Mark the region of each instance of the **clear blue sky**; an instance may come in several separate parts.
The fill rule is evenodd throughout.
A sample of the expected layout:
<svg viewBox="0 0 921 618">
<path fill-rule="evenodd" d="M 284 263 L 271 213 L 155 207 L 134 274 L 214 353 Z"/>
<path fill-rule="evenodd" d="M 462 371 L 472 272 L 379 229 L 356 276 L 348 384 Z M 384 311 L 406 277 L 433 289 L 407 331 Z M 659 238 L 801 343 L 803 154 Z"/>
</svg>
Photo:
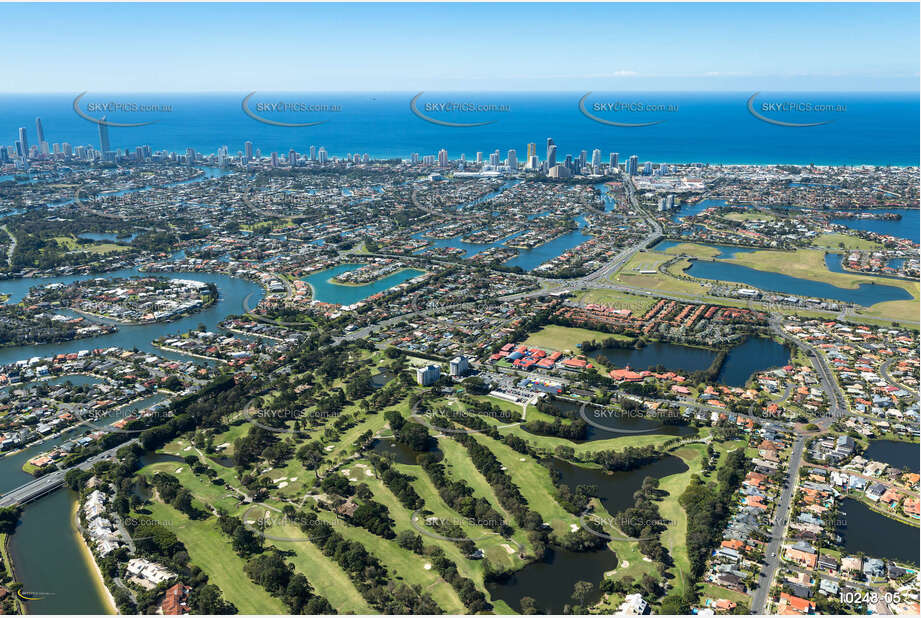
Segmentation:
<svg viewBox="0 0 921 618">
<path fill-rule="evenodd" d="M 0 38 L 4 45 L 0 92 L 305 91 L 526 90 L 919 90 L 919 4 L 904 4 L 167 4 L 0 4 Z"/>
</svg>

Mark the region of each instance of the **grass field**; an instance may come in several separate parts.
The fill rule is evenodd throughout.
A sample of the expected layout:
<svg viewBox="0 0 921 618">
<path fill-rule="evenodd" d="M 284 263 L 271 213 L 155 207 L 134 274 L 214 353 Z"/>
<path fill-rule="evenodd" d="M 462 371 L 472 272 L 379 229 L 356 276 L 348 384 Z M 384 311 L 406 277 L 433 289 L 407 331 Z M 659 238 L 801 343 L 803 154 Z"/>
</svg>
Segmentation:
<svg viewBox="0 0 921 618">
<path fill-rule="evenodd" d="M 610 338 L 629 341 L 633 339 L 625 336 L 587 329 L 550 325 L 530 335 L 524 344 L 528 346 L 533 346 L 548 350 L 564 351 L 569 350 L 576 354 L 579 350 L 578 345 L 585 341 L 592 340 L 600 341 Z"/>
<path fill-rule="evenodd" d="M 592 289 L 576 293 L 575 298 L 576 302 L 585 303 L 595 303 L 622 309 L 629 309 L 635 314 L 644 314 L 655 302 L 648 297 L 609 289 Z"/>
<path fill-rule="evenodd" d="M 684 255 L 707 258 L 716 256 L 720 254 L 721 250 L 715 247 L 694 243 L 681 243 L 665 250 L 664 253 L 671 255 Z"/>
<path fill-rule="evenodd" d="M 904 288 L 914 299 L 879 303 L 861 311 L 863 315 L 884 319 L 917 321 L 918 317 L 919 285 L 918 281 L 906 281 L 894 279 L 881 280 L 877 277 L 845 273 L 835 273 L 828 270 L 824 258 L 824 251 L 809 249 L 799 249 L 794 252 L 760 251 L 744 254 L 738 254 L 732 259 L 726 261 L 768 272 L 776 272 L 799 278 L 828 283 L 846 289 L 856 289 L 860 283 L 872 283 L 889 285 Z"/>
<path fill-rule="evenodd" d="M 734 221 L 772 221 L 777 220 L 775 216 L 769 213 L 754 210 L 752 211 L 729 213 L 722 216 L 725 218 Z"/>
<path fill-rule="evenodd" d="M 658 272 L 658 266 L 675 256 L 657 252 L 639 252 L 620 270 L 610 278 L 614 283 L 666 293 L 675 292 L 673 293 L 701 296 L 705 295 L 708 289 L 697 282 L 680 280 Z M 677 273 L 689 265 L 688 260 L 681 260 L 672 267 Z"/>
<path fill-rule="evenodd" d="M 123 251 L 126 247 L 114 243 L 98 242 L 78 244 L 76 236 L 59 236 L 52 239 L 60 246 L 68 251 L 77 251 L 94 253 L 99 254 L 103 254 L 112 252 Z"/>
<path fill-rule="evenodd" d="M 153 519 L 174 524 L 170 528 L 185 545 L 192 564 L 198 566 L 209 576 L 209 580 L 221 589 L 225 599 L 233 603 L 240 614 L 285 614 L 289 612 L 281 601 L 273 597 L 263 588 L 253 583 L 243 571 L 244 561 L 232 549 L 229 540 L 223 537 L 213 517 L 202 521 L 192 521 L 171 507 L 160 503 L 153 503 L 148 506 Z"/>
<path fill-rule="evenodd" d="M 852 249 L 869 250 L 878 249 L 882 247 L 879 243 L 840 233 L 830 233 L 818 236 L 813 240 L 813 245 L 817 247 L 838 249 L 842 248 L 847 249 Z"/>
</svg>

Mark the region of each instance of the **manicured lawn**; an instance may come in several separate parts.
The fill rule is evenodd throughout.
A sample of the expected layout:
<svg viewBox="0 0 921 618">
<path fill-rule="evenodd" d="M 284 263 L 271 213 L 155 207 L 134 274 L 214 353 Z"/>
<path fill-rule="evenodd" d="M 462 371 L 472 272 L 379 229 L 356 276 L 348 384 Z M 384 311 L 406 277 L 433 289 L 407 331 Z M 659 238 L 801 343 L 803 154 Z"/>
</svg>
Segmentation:
<svg viewBox="0 0 921 618">
<path fill-rule="evenodd" d="M 563 509 L 555 499 L 555 489 L 551 481 L 549 471 L 528 455 L 520 454 L 504 444 L 481 434 L 475 434 L 474 438 L 489 449 L 505 467 L 512 480 L 519 488 L 531 509 L 541 514 L 543 520 L 551 525 L 557 533 L 569 532 L 569 524 L 578 523 L 577 518 Z"/>
<path fill-rule="evenodd" d="M 654 303 L 653 299 L 645 296 L 632 294 L 609 289 L 594 289 L 580 292 L 575 297 L 578 303 L 595 303 L 622 309 L 629 309 L 635 314 L 644 314 Z"/>
<path fill-rule="evenodd" d="M 878 303 L 867 309 L 860 310 L 863 315 L 894 320 L 918 321 L 918 300 L 921 296 L 918 282 L 887 279 L 881 281 L 879 277 L 875 277 L 845 273 L 832 273 L 825 264 L 823 250 L 799 249 L 794 252 L 772 251 L 760 251 L 744 254 L 737 254 L 732 260 L 724 260 L 763 271 L 783 273 L 790 276 L 827 283 L 846 289 L 856 289 L 860 283 L 873 283 L 901 287 L 910 293 L 914 299 Z"/>
<path fill-rule="evenodd" d="M 714 601 L 721 599 L 727 599 L 736 603 L 740 607 L 748 608 L 751 602 L 751 598 L 747 595 L 731 590 L 707 583 L 701 586 L 701 600 L 704 604 L 708 598 Z"/>
<path fill-rule="evenodd" d="M 814 239 L 813 245 L 818 247 L 838 249 L 842 248 L 847 249 L 852 249 L 871 250 L 881 248 L 880 244 L 876 242 L 840 233 L 822 234 Z"/>
<path fill-rule="evenodd" d="M 288 610 L 281 601 L 272 596 L 263 588 L 253 583 L 243 571 L 245 561 L 234 552 L 228 539 L 223 537 L 213 517 L 200 521 L 192 521 L 171 507 L 160 503 L 148 504 L 152 518 L 160 521 L 171 522 L 176 524 L 170 528 L 185 545 L 192 564 L 200 567 L 209 577 L 209 581 L 220 588 L 225 599 L 233 603 L 240 614 L 287 614 Z"/>
<path fill-rule="evenodd" d="M 633 338 L 587 329 L 551 325 L 544 327 L 529 336 L 524 345 L 536 347 L 547 350 L 564 351 L 568 350 L 578 354 L 578 345 L 585 341 L 592 340 L 600 341 L 610 338 L 629 341 Z"/>
<path fill-rule="evenodd" d="M 755 221 L 759 220 L 766 221 L 772 221 L 776 219 L 775 215 L 760 211 L 755 210 L 751 211 L 730 213 L 724 214 L 724 218 L 735 221 Z"/>
<path fill-rule="evenodd" d="M 671 255 L 684 255 L 707 258 L 716 256 L 720 254 L 721 250 L 715 247 L 692 243 L 681 243 L 665 250 L 664 253 Z"/>
<path fill-rule="evenodd" d="M 335 562 L 324 555 L 320 549 L 307 540 L 293 541 L 267 540 L 266 544 L 276 547 L 281 551 L 294 552 L 294 554 L 286 556 L 286 561 L 294 564 L 296 571 L 304 575 L 308 580 L 316 593 L 326 597 L 332 606 L 340 613 L 374 614 L 375 610 L 371 608 L 358 591 L 347 573 Z M 293 539 L 303 539 L 305 534 L 292 522 L 283 520 L 282 515 L 273 512 L 266 520 L 279 523 L 267 529 L 267 533 L 280 538 Z M 250 515 L 255 515 L 255 509 Z"/>
</svg>

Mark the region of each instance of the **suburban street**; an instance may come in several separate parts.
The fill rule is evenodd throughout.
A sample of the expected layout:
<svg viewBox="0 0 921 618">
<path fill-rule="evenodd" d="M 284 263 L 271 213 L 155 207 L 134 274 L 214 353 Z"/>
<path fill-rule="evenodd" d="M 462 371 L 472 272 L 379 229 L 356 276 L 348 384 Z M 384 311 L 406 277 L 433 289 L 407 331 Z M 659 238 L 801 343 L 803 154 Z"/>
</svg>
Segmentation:
<svg viewBox="0 0 921 618">
<path fill-rule="evenodd" d="M 766 564 L 759 575 L 756 589 L 752 595 L 752 605 L 751 610 L 753 614 L 760 614 L 765 613 L 767 599 L 773 579 L 780 562 L 781 547 L 796 485 L 805 442 L 804 435 L 798 435 L 791 451 L 786 478 L 786 485 L 777 504 L 774 514 L 774 518 L 769 540 L 764 553 Z"/>
</svg>

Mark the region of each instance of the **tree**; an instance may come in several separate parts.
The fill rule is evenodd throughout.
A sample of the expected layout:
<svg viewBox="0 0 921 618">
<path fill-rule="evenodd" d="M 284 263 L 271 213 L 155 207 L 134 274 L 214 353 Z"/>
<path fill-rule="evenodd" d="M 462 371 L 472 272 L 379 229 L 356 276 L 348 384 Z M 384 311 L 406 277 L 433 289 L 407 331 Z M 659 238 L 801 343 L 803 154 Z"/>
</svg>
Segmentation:
<svg viewBox="0 0 921 618">
<path fill-rule="evenodd" d="M 575 583 L 571 598 L 577 601 L 580 607 L 584 606 L 586 596 L 590 593 L 593 588 L 593 583 L 586 581 L 579 581 Z"/>
<path fill-rule="evenodd" d="M 534 598 L 527 596 L 521 598 L 520 603 L 521 609 L 521 613 L 525 615 L 533 615 L 539 613 L 539 609 Z"/>
</svg>

